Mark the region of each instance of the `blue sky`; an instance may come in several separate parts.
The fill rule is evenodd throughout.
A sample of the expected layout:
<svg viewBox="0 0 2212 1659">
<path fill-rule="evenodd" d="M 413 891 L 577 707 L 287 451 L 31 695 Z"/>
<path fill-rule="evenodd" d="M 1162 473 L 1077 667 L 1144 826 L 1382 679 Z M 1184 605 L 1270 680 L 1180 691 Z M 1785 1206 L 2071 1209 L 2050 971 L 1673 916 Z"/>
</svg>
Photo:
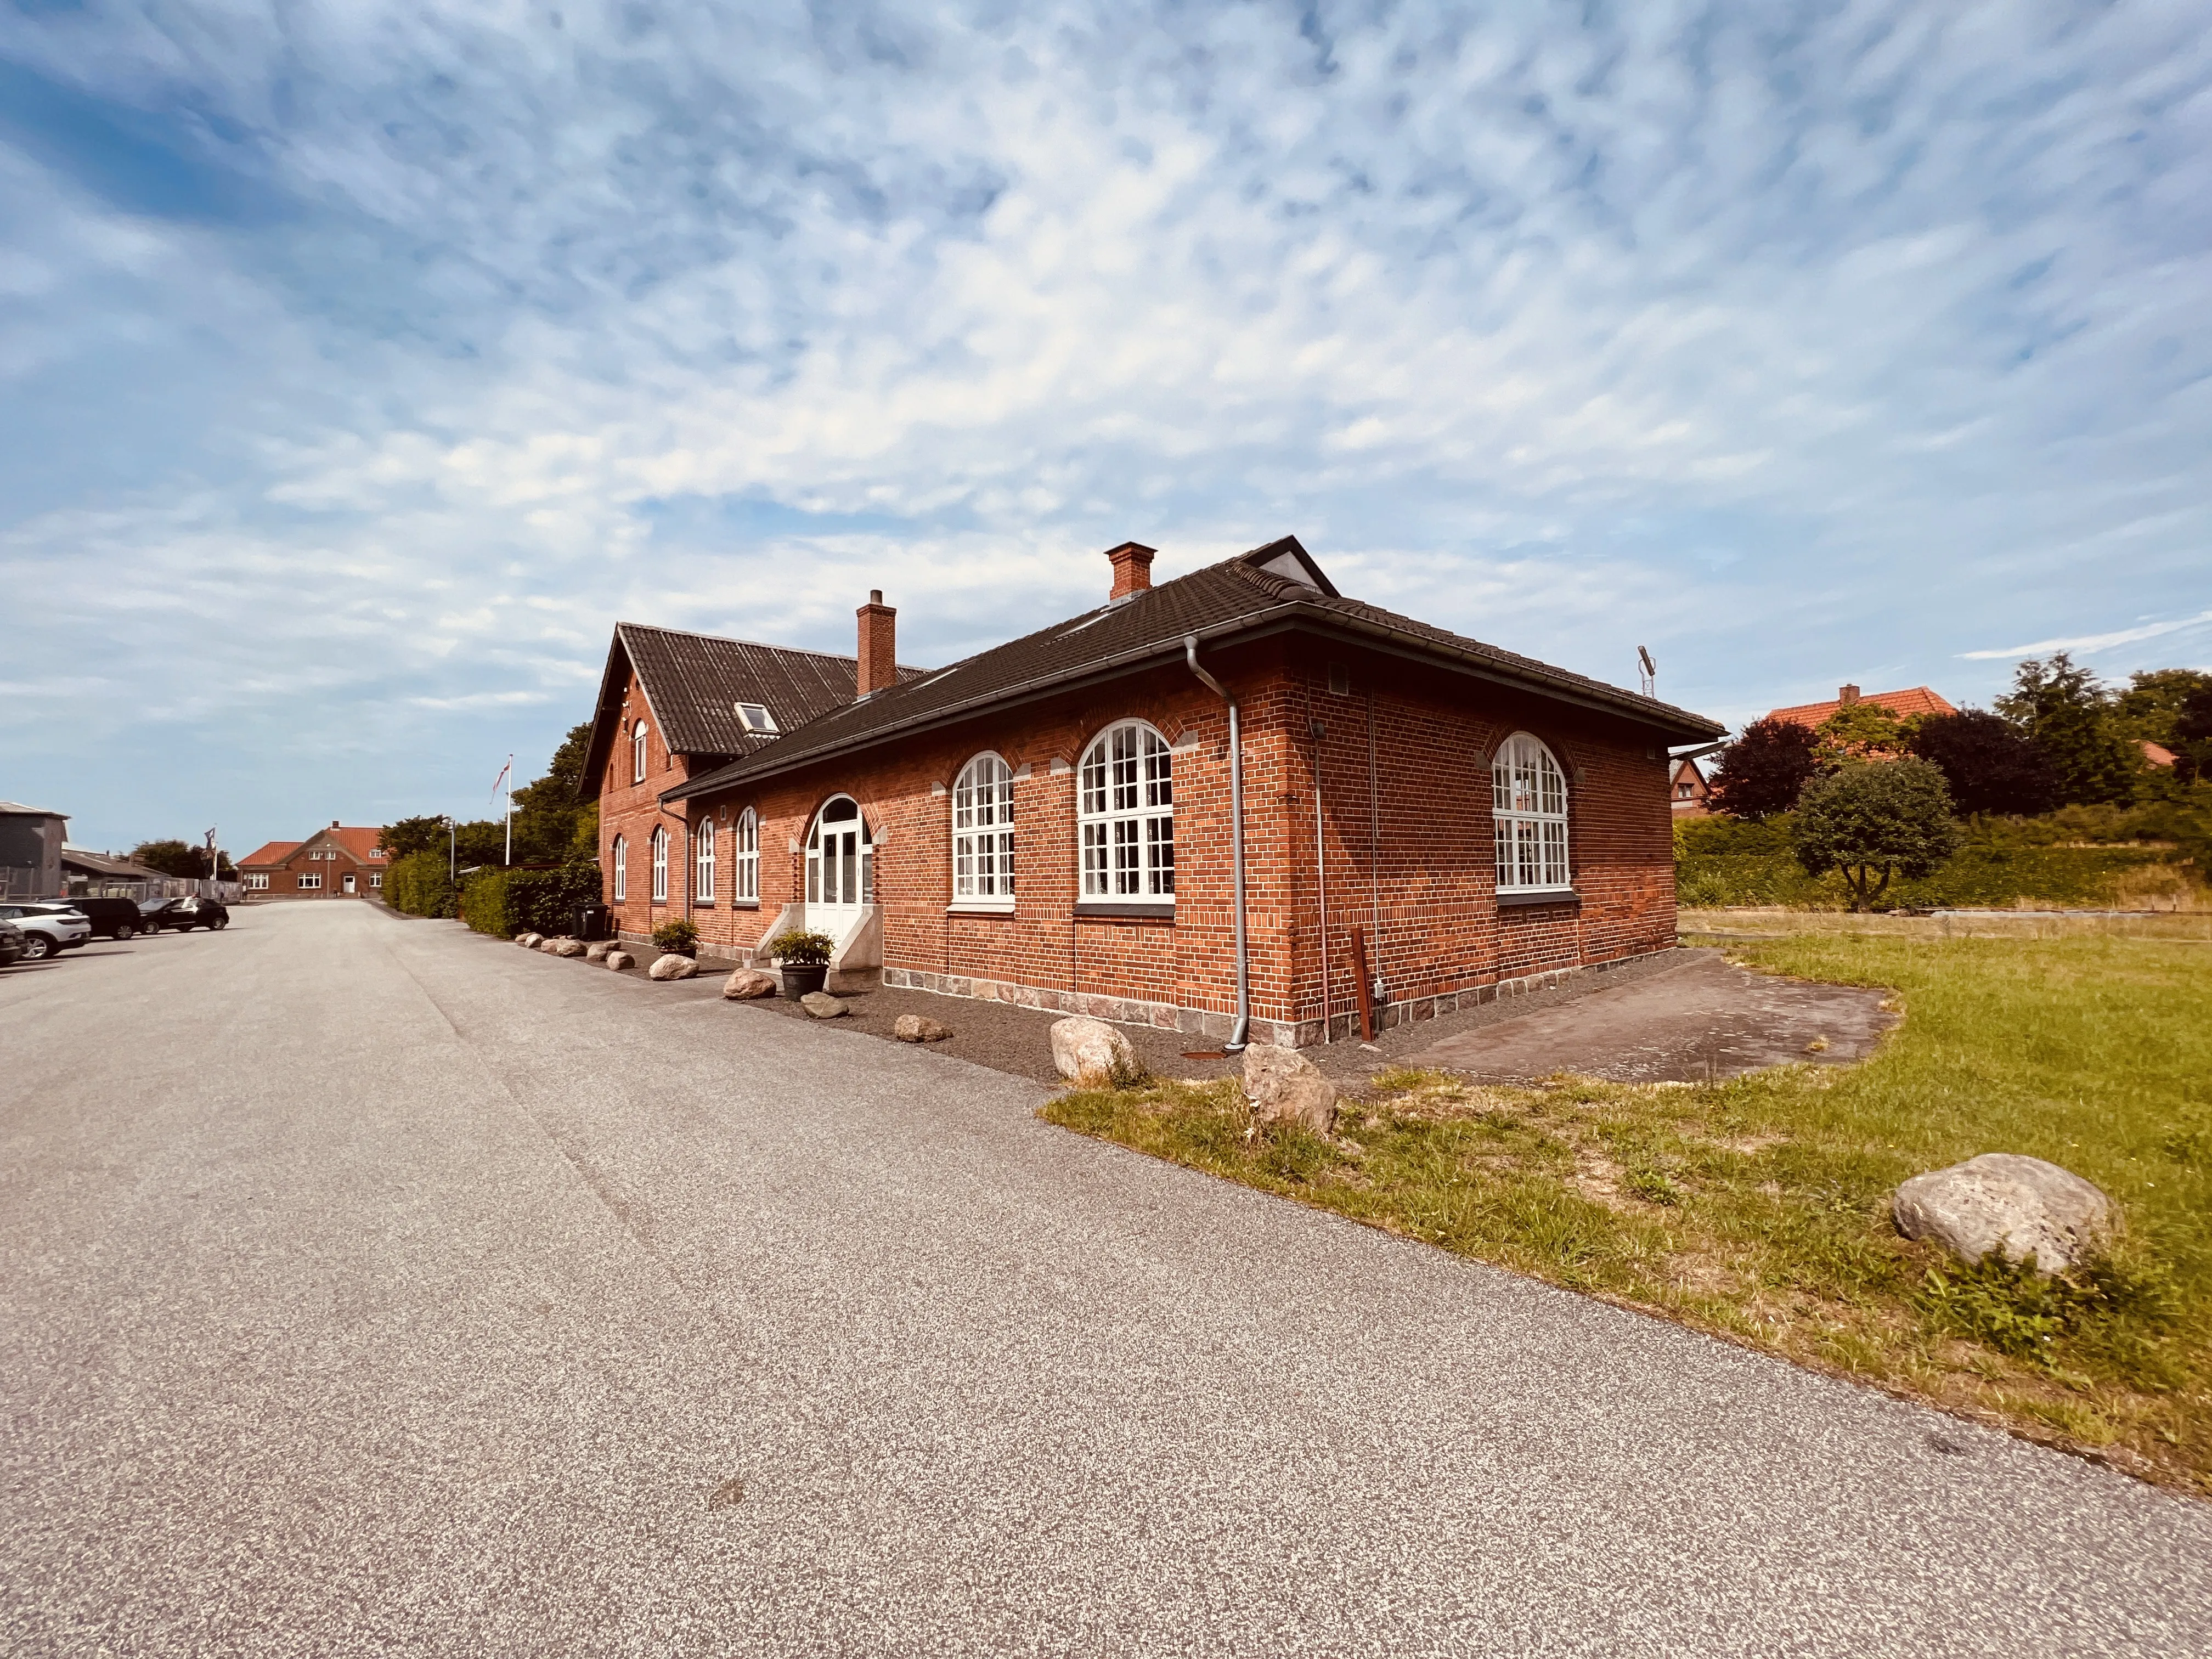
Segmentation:
<svg viewBox="0 0 2212 1659">
<path fill-rule="evenodd" d="M 1987 702 L 2020 653 L 2068 643 L 2102 673 L 2212 661 L 2212 14 L 2200 4 L 1011 5 L 83 4 L 0 5 L 0 793 L 73 811 L 72 839 L 99 847 L 220 826 L 226 846 L 438 810 L 477 815 L 509 750 L 529 775 L 588 704 L 617 617 L 848 651 L 854 607 L 878 586 L 899 609 L 902 658 L 934 665 L 1097 601 L 1119 540 L 1158 545 L 1163 576 L 1293 532 L 1351 592 L 1623 684 L 1648 643 L 1668 698 L 1734 721 L 1856 681 Z"/>
</svg>

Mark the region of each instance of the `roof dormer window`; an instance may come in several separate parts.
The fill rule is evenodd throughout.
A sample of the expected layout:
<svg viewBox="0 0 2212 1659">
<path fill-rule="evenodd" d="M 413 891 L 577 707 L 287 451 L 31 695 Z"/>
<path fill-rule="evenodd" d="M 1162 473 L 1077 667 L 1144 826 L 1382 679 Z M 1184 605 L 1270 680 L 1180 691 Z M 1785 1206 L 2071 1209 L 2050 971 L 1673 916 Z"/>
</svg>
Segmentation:
<svg viewBox="0 0 2212 1659">
<path fill-rule="evenodd" d="M 763 704 L 740 702 L 734 705 L 736 712 L 747 732 L 756 733 L 775 733 L 779 729 L 771 714 Z"/>
</svg>

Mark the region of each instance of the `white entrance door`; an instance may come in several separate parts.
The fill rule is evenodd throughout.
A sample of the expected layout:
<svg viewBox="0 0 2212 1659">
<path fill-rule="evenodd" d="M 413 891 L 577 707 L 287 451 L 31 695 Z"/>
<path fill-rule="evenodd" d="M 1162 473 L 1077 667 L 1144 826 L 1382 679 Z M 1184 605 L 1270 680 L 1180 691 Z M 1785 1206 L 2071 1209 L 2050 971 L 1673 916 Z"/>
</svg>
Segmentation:
<svg viewBox="0 0 2212 1659">
<path fill-rule="evenodd" d="M 343 877 L 343 891 L 349 896 L 355 895 L 356 889 L 356 876 L 349 872 Z"/>
<path fill-rule="evenodd" d="M 817 816 L 806 845 L 806 897 L 810 926 L 814 925 L 816 911 L 825 912 L 831 920 L 840 914 L 850 914 L 873 902 L 872 835 L 855 802 L 842 795 L 827 803 Z"/>
</svg>

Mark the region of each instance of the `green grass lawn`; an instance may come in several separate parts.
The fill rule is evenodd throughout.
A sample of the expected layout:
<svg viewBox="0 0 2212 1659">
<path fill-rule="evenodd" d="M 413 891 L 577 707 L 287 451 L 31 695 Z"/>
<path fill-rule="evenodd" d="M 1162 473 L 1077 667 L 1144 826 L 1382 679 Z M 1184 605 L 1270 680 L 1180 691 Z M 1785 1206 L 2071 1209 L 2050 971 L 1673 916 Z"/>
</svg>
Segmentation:
<svg viewBox="0 0 2212 1659">
<path fill-rule="evenodd" d="M 1049 1121 L 1865 1381 L 2085 1451 L 2168 1485 L 2212 1495 L 2212 945 L 2106 938 L 1934 940 L 1828 933 L 1735 946 L 1738 959 L 1770 972 L 1893 989 L 1906 1018 L 1875 1058 L 1854 1068 L 1790 1067 L 1712 1085 L 1634 1087 L 1563 1078 L 1533 1088 L 1477 1087 L 1435 1072 L 1386 1073 L 1365 1097 L 1347 1100 L 1335 1138 L 1253 1130 L 1234 1081 L 1069 1094 L 1042 1109 Z M 1955 1267 L 1938 1250 L 1895 1235 L 1887 1195 L 1905 1176 L 1991 1150 L 2029 1153 L 2067 1166 L 2101 1186 L 2124 1209 L 2127 1231 L 2110 1255 L 2065 1280 Z"/>
</svg>

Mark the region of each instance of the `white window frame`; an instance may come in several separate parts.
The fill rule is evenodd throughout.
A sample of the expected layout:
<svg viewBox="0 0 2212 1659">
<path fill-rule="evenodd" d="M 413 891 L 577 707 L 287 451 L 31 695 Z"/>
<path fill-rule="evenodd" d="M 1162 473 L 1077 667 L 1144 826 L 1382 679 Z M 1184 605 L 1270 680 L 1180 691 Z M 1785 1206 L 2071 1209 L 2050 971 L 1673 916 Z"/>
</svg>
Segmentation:
<svg viewBox="0 0 2212 1659">
<path fill-rule="evenodd" d="M 746 807 L 738 816 L 732 828 L 732 900 L 733 903 L 757 903 L 759 897 L 758 818 L 753 808 Z"/>
<path fill-rule="evenodd" d="M 296 890 L 307 891 L 321 890 L 322 878 L 319 872 L 313 873 L 301 872 L 296 878 Z"/>
<path fill-rule="evenodd" d="M 641 719 L 635 723 L 632 736 L 633 762 L 633 783 L 641 783 L 647 779 L 648 766 L 647 722 Z"/>
<path fill-rule="evenodd" d="M 710 903 L 715 901 L 715 824 L 709 816 L 695 830 L 695 901 L 702 903 Z"/>
<path fill-rule="evenodd" d="M 1571 891 L 1569 830 L 1569 794 L 1566 775 L 1550 748 L 1531 733 L 1520 731 L 1499 743 L 1492 760 L 1496 890 L 1500 894 Z"/>
<path fill-rule="evenodd" d="M 245 886 L 251 890 L 267 890 L 269 884 L 269 876 L 265 873 L 248 873 L 245 878 Z"/>
<path fill-rule="evenodd" d="M 733 707 L 747 732 L 760 734 L 775 734 L 780 730 L 771 711 L 762 704 L 740 702 Z"/>
<path fill-rule="evenodd" d="M 1015 907 L 1015 805 L 1013 770 L 1001 756 L 990 750 L 972 757 L 957 775 L 951 796 L 952 908 L 1012 911 Z"/>
<path fill-rule="evenodd" d="M 651 841 L 652 867 L 651 873 L 651 902 L 655 903 L 667 902 L 669 886 L 669 837 L 665 825 L 655 826 Z"/>
<path fill-rule="evenodd" d="M 612 874 L 612 902 L 619 904 L 627 902 L 627 860 L 628 850 L 626 836 L 617 834 L 614 839 L 611 850 Z"/>
<path fill-rule="evenodd" d="M 874 903 L 872 829 L 855 799 L 842 792 L 826 799 L 811 820 L 804 854 L 806 904 L 832 911 L 859 909 Z M 836 836 L 856 828 L 857 883 L 859 896 L 831 903 L 822 896 L 825 885 L 821 839 L 826 824 Z M 830 810 L 842 800 L 854 805 L 850 817 L 829 817 Z"/>
<path fill-rule="evenodd" d="M 1173 751 L 1161 732 L 1142 720 L 1124 720 L 1109 726 L 1085 747 L 1077 771 L 1079 908 L 1137 904 L 1171 908 L 1175 902 Z"/>
<path fill-rule="evenodd" d="M 370 889 L 374 890 L 380 890 L 383 883 L 383 872 L 372 871 L 369 874 L 368 879 Z"/>
</svg>

